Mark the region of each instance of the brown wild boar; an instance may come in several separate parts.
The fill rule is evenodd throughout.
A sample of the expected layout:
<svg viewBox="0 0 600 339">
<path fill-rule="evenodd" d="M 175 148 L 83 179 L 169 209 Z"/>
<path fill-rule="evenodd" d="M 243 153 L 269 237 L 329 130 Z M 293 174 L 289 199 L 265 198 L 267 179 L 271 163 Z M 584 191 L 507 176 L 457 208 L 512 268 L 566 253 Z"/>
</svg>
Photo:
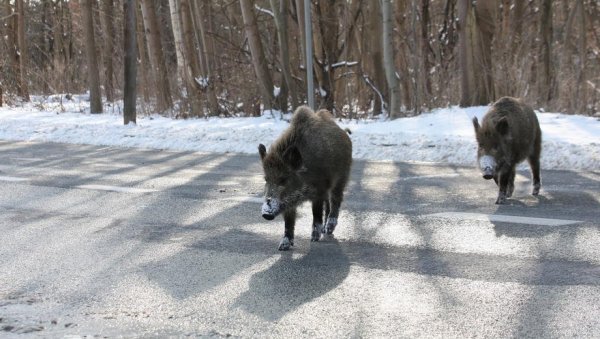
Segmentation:
<svg viewBox="0 0 600 339">
<path fill-rule="evenodd" d="M 533 195 L 538 195 L 541 186 L 540 175 L 541 131 L 538 120 L 532 108 L 525 104 L 521 100 L 509 97 L 504 97 L 495 102 L 483 118 L 480 126 L 476 117 L 472 118 L 478 145 L 478 162 L 485 180 L 493 179 L 499 187 L 499 193 L 495 204 L 503 204 L 512 194 L 514 190 L 515 169 L 517 164 L 527 159 L 530 165 L 533 179 Z"/>
<path fill-rule="evenodd" d="M 264 145 L 260 144 L 258 148 L 265 176 L 265 200 L 262 206 L 262 216 L 268 220 L 273 220 L 278 214 L 283 213 L 285 228 L 283 237 L 279 245 L 278 250 L 288 250 L 294 243 L 294 231 L 297 207 L 304 201 L 311 200 L 313 219 L 311 241 L 318 241 L 322 233 L 332 234 L 336 226 L 344 189 L 348 180 L 352 161 L 352 145 L 349 136 L 335 123 L 330 112 L 326 110 L 320 110 L 316 113 L 306 106 L 301 106 L 294 112 L 290 125 L 271 146 L 268 153 Z M 325 213 L 326 222 L 323 226 L 323 213 Z"/>
</svg>

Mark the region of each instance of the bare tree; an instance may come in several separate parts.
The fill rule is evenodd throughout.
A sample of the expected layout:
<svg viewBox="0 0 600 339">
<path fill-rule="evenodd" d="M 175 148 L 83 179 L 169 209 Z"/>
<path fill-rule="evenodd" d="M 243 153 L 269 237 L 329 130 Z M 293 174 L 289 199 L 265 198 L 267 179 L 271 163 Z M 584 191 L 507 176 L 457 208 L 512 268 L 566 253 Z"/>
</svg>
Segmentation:
<svg viewBox="0 0 600 339">
<path fill-rule="evenodd" d="M 491 64 L 491 44 L 495 27 L 495 0 L 482 0 L 478 1 L 476 7 L 471 3 L 471 0 L 459 0 L 458 6 L 459 16 L 459 42 L 460 58 L 461 80 L 461 97 L 460 106 L 483 105 L 487 104 L 494 99 L 494 88 Z"/>
<path fill-rule="evenodd" d="M 275 24 L 277 28 L 277 33 L 279 46 L 280 60 L 280 64 L 284 79 L 290 94 L 292 107 L 298 106 L 297 91 L 290 67 L 290 60 L 288 39 L 288 27 L 287 22 L 288 4 L 288 0 L 270 0 L 271 7 L 274 15 Z M 285 107 L 283 107 L 284 111 Z"/>
<path fill-rule="evenodd" d="M 209 21 L 210 11 L 210 1 L 205 1 L 202 7 L 197 1 L 192 1 L 190 4 L 192 7 L 194 14 L 192 18 L 194 20 L 193 24 L 199 51 L 200 69 L 202 77 L 197 83 L 201 90 L 205 93 L 208 104 L 208 115 L 212 116 L 216 116 L 220 115 L 221 111 L 215 91 L 215 80 L 212 76 L 213 72 L 212 69 L 214 63 L 212 59 L 213 53 L 212 46 L 207 36 L 207 21 Z"/>
<path fill-rule="evenodd" d="M 171 108 L 173 104 L 172 101 L 168 74 L 164 56 L 159 24 L 154 4 L 154 0 L 143 0 L 141 4 L 142 13 L 148 48 L 150 64 L 152 71 L 151 73 L 154 80 L 156 97 L 157 97 L 157 111 L 163 112 Z"/>
<path fill-rule="evenodd" d="M 386 70 L 384 67 L 384 59 L 383 55 L 385 42 L 392 44 L 392 41 L 383 42 L 386 38 L 383 33 L 382 16 L 382 7 L 379 1 L 367 1 L 367 8 L 368 12 L 367 21 L 367 29 L 368 33 L 363 35 L 366 42 L 366 52 L 368 56 L 368 63 L 372 68 L 371 72 L 374 86 L 382 95 L 381 98 L 377 92 L 374 98 L 374 115 L 383 109 L 383 101 L 388 101 L 390 97 L 390 92 L 388 89 L 388 84 L 386 78 Z M 374 37 L 383 37 L 381 39 Z M 393 47 L 390 44 L 388 48 Z"/>
<path fill-rule="evenodd" d="M 240 4 L 245 28 L 245 31 L 252 58 L 255 73 L 259 83 L 259 88 L 265 109 L 269 109 L 274 108 L 275 102 L 273 81 L 270 74 L 260 37 L 253 6 L 253 0 L 240 0 Z"/>
<path fill-rule="evenodd" d="M 136 87 L 137 63 L 136 20 L 136 0 L 126 0 L 124 4 L 124 11 L 125 15 L 124 26 L 124 48 L 125 52 L 124 65 L 124 122 L 125 126 L 131 122 L 136 123 Z"/>
<path fill-rule="evenodd" d="M 539 54 L 540 60 L 538 68 L 538 87 L 539 97 L 542 103 L 552 100 L 554 96 L 554 72 L 552 68 L 552 31 L 552 0 L 542 0 L 540 26 L 540 34 L 541 42 L 539 45 Z"/>
<path fill-rule="evenodd" d="M 102 9 L 101 18 L 104 29 L 104 45 L 103 58 L 105 70 L 104 87 L 106 98 L 108 102 L 113 102 L 114 100 L 113 60 L 114 42 L 115 37 L 114 30 L 114 19 L 115 15 L 114 6 L 114 0 L 101 0 Z"/>
<path fill-rule="evenodd" d="M 99 74 L 95 38 L 92 5 L 92 0 L 80 0 L 82 13 L 82 25 L 84 29 L 86 57 L 87 61 L 88 83 L 90 94 L 90 113 L 102 113 L 102 109 Z"/>
<path fill-rule="evenodd" d="M 400 91 L 398 78 L 396 76 L 396 69 L 394 63 L 394 54 L 392 42 L 393 26 L 392 15 L 392 0 L 382 0 L 381 5 L 382 10 L 383 38 L 383 56 L 384 60 L 386 77 L 389 89 L 390 97 L 389 112 L 391 120 L 400 117 Z"/>
</svg>

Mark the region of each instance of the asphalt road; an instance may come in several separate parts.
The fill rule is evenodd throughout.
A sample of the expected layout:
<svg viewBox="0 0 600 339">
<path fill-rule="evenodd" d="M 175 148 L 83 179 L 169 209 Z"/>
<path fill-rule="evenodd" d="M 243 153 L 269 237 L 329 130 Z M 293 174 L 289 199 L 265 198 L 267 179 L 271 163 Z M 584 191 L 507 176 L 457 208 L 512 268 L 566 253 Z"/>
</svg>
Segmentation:
<svg viewBox="0 0 600 339">
<path fill-rule="evenodd" d="M 263 180 L 258 155 L 208 154 L 45 143 L 0 142 L 0 337 L 122 336 L 127 337 L 191 336 L 196 337 L 444 337 L 600 337 L 600 172 L 543 171 L 541 196 L 532 197 L 528 171 L 519 171 L 514 197 L 504 206 L 493 205 L 497 194 L 494 183 L 481 179 L 476 169 L 441 165 L 355 161 L 335 236 L 316 243 L 310 243 L 311 217 L 308 203 L 302 206 L 296 228 L 295 248 L 288 252 L 276 251 L 284 230 L 281 216 L 270 222 L 261 218 L 260 203 Z"/>
</svg>

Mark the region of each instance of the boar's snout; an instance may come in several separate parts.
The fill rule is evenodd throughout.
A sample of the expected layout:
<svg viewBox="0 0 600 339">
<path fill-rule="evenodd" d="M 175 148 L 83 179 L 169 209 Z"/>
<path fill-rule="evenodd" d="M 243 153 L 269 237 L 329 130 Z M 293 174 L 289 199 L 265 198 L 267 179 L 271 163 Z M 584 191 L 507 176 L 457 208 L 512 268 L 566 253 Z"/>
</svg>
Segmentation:
<svg viewBox="0 0 600 339">
<path fill-rule="evenodd" d="M 276 217 L 274 215 L 268 214 L 264 214 L 263 212 L 262 216 L 264 219 L 268 220 L 272 220 Z"/>
<path fill-rule="evenodd" d="M 493 169 L 489 168 L 485 168 L 483 172 L 483 177 L 485 180 L 489 180 L 493 178 Z"/>
<path fill-rule="evenodd" d="M 483 155 L 479 160 L 480 166 L 483 176 L 484 179 L 489 180 L 493 178 L 494 174 L 494 168 L 496 167 L 496 163 L 495 159 L 491 156 L 487 155 Z"/>
<path fill-rule="evenodd" d="M 261 213 L 262 211 L 262 217 L 266 219 L 267 220 L 272 220 L 276 217 L 275 216 L 279 214 L 281 210 L 281 207 L 277 199 L 266 198 L 264 204 L 263 202 Z"/>
</svg>

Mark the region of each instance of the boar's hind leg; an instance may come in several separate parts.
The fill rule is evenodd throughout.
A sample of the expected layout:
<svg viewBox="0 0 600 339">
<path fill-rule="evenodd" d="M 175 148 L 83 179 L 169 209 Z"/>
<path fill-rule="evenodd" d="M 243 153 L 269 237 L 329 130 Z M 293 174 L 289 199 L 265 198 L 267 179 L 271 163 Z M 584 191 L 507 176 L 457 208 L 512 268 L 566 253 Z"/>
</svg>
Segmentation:
<svg viewBox="0 0 600 339">
<path fill-rule="evenodd" d="M 313 224 L 312 227 L 311 241 L 319 241 L 323 228 L 323 216 L 324 200 L 317 199 L 312 201 Z"/>
<path fill-rule="evenodd" d="M 532 195 L 536 196 L 540 193 L 539 192 L 541 186 L 540 173 L 540 167 L 539 154 L 535 155 L 530 156 L 528 160 L 530 165 L 533 179 L 533 188 Z"/>
<path fill-rule="evenodd" d="M 285 211 L 284 216 L 285 228 L 284 235 L 279 244 L 278 250 L 283 251 L 289 250 L 294 244 L 294 232 L 296 216 L 296 209 L 290 209 Z"/>
<path fill-rule="evenodd" d="M 345 185 L 345 181 L 343 184 L 338 184 L 333 190 L 331 194 L 330 201 L 331 211 L 328 213 L 327 220 L 324 230 L 324 233 L 331 235 L 334 231 L 337 225 L 340 206 L 343 199 L 343 190 Z"/>
</svg>

